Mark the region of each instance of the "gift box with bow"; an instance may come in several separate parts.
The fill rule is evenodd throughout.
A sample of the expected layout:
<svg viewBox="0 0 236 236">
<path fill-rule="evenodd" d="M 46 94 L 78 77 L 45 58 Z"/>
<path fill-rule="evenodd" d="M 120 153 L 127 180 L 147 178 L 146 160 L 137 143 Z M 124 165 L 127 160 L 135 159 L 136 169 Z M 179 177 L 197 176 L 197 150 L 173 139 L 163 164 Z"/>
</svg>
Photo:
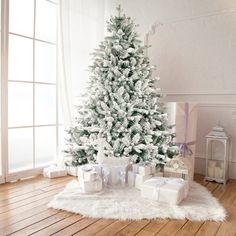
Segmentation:
<svg viewBox="0 0 236 236">
<path fill-rule="evenodd" d="M 188 182 L 180 178 L 172 178 L 156 177 L 148 180 L 144 182 L 141 189 L 141 193 L 142 197 L 157 201 L 176 205 L 180 203 L 183 199 L 187 197 L 188 191 Z"/>
</svg>

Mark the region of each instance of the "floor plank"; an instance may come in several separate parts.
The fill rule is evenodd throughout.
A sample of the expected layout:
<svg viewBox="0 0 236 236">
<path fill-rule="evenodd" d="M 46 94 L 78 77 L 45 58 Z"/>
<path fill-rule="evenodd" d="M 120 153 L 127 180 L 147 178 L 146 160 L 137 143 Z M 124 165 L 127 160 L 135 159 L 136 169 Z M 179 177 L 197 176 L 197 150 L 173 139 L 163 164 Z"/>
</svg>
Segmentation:
<svg viewBox="0 0 236 236">
<path fill-rule="evenodd" d="M 20 230 L 12 234 L 9 235 L 12 235 L 17 236 L 21 236 L 30 235 L 43 229 L 60 221 L 66 218 L 66 217 L 71 215 L 71 213 L 65 212 L 60 212 L 56 214 L 46 218 L 38 222 Z"/>
<path fill-rule="evenodd" d="M 166 236 L 173 235 L 187 223 L 187 220 L 171 220 L 155 235 Z"/>
<path fill-rule="evenodd" d="M 115 222 L 111 224 L 102 230 L 97 233 L 96 233 L 93 235 L 100 236 L 108 235 L 110 236 L 115 235 L 124 228 L 128 225 L 131 224 L 131 221 L 115 221 Z"/>
<path fill-rule="evenodd" d="M 135 235 L 140 231 L 147 225 L 151 222 L 148 220 L 141 220 L 139 221 L 135 221 L 131 223 L 116 234 L 114 235 L 121 236 L 131 236 Z"/>
<path fill-rule="evenodd" d="M 82 219 L 82 216 L 77 214 L 73 214 L 66 218 L 46 228 L 32 235 L 37 236 L 35 235 L 40 236 L 50 235 L 54 233 L 58 232 L 75 223 Z"/>
<path fill-rule="evenodd" d="M 83 218 L 81 219 L 77 222 L 71 225 L 70 225 L 62 230 L 52 235 L 59 236 L 72 235 L 80 231 L 97 221 L 98 219 L 87 218 Z"/>
<path fill-rule="evenodd" d="M 5 228 L 0 229 L 0 235 L 5 235 L 13 233 L 18 231 L 29 226 L 34 224 L 58 213 L 58 211 L 56 210 L 51 209 L 42 212 L 38 214 L 20 221 L 14 224 L 3 227 Z"/>
<path fill-rule="evenodd" d="M 169 221 L 170 220 L 153 220 L 135 235 L 140 236 L 152 236 L 157 234 Z"/>
<path fill-rule="evenodd" d="M 47 208 L 47 205 L 52 198 L 65 187 L 67 183 L 76 178 L 71 176 L 55 179 L 46 179 L 42 177 L 38 177 L 1 185 L 0 186 L 0 235 L 35 235 L 39 236 L 54 235 L 61 235 L 65 236 L 70 235 L 85 236 L 96 235 L 100 236 L 121 235 L 136 235 L 140 236 L 169 235 L 195 235 L 199 236 L 204 235 L 208 236 L 219 235 L 236 235 L 236 180 L 230 180 L 225 186 L 217 183 L 204 181 L 203 175 L 196 175 L 195 180 L 199 183 L 205 186 L 208 190 L 212 192 L 213 196 L 219 199 L 221 203 L 226 208 L 229 215 L 225 222 L 214 222 L 210 221 L 202 222 L 197 222 L 186 220 L 162 220 L 122 221 L 103 219 L 92 219 L 67 212 Z"/>
<path fill-rule="evenodd" d="M 105 228 L 109 225 L 115 222 L 113 221 L 115 220 L 105 219 L 101 219 L 91 225 L 89 227 L 82 230 L 81 230 L 74 235 L 76 236 L 91 236 Z"/>
</svg>

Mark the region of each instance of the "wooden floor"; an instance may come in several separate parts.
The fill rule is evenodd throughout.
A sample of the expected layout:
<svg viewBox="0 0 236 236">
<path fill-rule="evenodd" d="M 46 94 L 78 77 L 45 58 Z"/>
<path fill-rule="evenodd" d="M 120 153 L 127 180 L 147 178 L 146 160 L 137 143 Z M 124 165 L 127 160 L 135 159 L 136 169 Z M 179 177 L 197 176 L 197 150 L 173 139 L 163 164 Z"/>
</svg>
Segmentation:
<svg viewBox="0 0 236 236">
<path fill-rule="evenodd" d="M 205 183 L 202 176 L 196 176 L 196 181 L 206 186 L 220 202 L 224 205 L 228 212 L 228 219 L 224 223 L 207 221 L 208 222 L 196 222 L 185 220 L 153 220 L 131 221 L 123 221 L 96 219 L 87 218 L 80 215 L 72 214 L 68 212 L 51 209 L 47 209 L 47 203 L 52 199 L 54 195 L 61 191 L 65 186 L 74 177 L 66 177 L 55 179 L 47 179 L 40 177 L 24 180 L 17 182 L 0 185 L 0 235 L 20 235 L 24 236 L 29 235 L 40 235 L 44 236 L 51 235 L 60 235 L 64 236 L 71 235 L 79 235 L 83 236 L 92 235 L 108 236 L 113 235 L 136 235 L 140 236 L 159 235 L 176 235 L 185 236 L 196 235 L 200 236 L 205 235 L 209 236 L 214 235 L 222 236 L 229 235 L 236 236 L 236 181 L 230 180 L 225 187 L 215 183 Z"/>
</svg>

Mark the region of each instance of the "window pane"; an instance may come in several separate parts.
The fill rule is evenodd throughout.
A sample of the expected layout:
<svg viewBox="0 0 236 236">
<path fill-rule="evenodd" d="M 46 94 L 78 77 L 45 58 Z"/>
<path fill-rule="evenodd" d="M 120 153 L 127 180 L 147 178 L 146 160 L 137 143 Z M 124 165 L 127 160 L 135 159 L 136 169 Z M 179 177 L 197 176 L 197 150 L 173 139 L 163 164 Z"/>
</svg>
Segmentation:
<svg viewBox="0 0 236 236">
<path fill-rule="evenodd" d="M 9 86 L 8 97 L 9 101 L 8 114 L 9 115 L 8 120 L 9 127 L 22 126 L 29 126 L 33 124 L 33 84 L 29 83 L 11 82 L 9 82 Z"/>
<path fill-rule="evenodd" d="M 56 6 L 55 4 L 45 0 L 37 0 L 36 3 L 36 26 L 35 37 L 38 39 L 40 39 L 51 42 L 56 42 Z"/>
<path fill-rule="evenodd" d="M 11 80 L 15 80 L 32 81 L 33 79 L 33 40 L 13 35 L 10 34 L 9 37 L 9 79 Z"/>
<path fill-rule="evenodd" d="M 10 173 L 13 172 L 29 169 L 33 168 L 33 128 L 19 128 L 15 129 L 9 129 L 8 135 L 9 143 L 9 169 Z"/>
<path fill-rule="evenodd" d="M 9 32 L 11 32 L 24 35 L 26 36 L 33 37 L 33 33 L 34 15 L 34 0 L 10 0 L 9 7 Z"/>
<path fill-rule="evenodd" d="M 56 86 L 54 85 L 49 85 L 35 84 L 35 123 L 36 125 L 49 124 L 56 124 Z"/>
<path fill-rule="evenodd" d="M 55 45 L 50 44 L 37 41 L 35 43 L 35 81 L 52 83 L 56 83 L 56 50 Z"/>
<path fill-rule="evenodd" d="M 35 163 L 36 167 L 37 167 L 51 163 L 55 160 L 56 152 L 56 128 L 55 126 L 53 127 L 36 127 L 35 130 Z"/>
</svg>

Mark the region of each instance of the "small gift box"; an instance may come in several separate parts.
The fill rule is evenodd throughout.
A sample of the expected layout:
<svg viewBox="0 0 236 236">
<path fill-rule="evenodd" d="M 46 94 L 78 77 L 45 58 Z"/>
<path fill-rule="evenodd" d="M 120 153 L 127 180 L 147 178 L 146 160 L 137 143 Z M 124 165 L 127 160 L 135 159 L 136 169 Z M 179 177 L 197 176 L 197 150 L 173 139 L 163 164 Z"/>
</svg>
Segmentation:
<svg viewBox="0 0 236 236">
<path fill-rule="evenodd" d="M 143 163 L 133 164 L 132 169 L 134 170 L 132 171 L 141 175 L 147 175 L 154 174 L 156 171 L 156 165 L 153 163 L 152 163 L 146 162 L 148 163 Z"/>
<path fill-rule="evenodd" d="M 62 177 L 67 175 L 67 172 L 65 168 L 56 166 L 51 166 L 43 169 L 43 173 L 44 177 L 53 178 Z"/>
<path fill-rule="evenodd" d="M 78 167 L 76 166 L 66 166 L 67 174 L 73 176 L 78 176 Z"/>
<path fill-rule="evenodd" d="M 80 181 L 80 185 L 83 192 L 86 193 L 98 192 L 102 190 L 103 189 L 103 185 L 102 180 L 103 179 L 99 178 L 93 181 Z"/>
<path fill-rule="evenodd" d="M 178 204 L 187 196 L 188 192 L 188 183 L 182 179 L 180 178 L 168 178 L 156 177 L 148 180 L 144 182 L 141 189 L 141 193 L 142 197 L 146 198 L 160 202 L 163 202 L 176 205 Z"/>
<path fill-rule="evenodd" d="M 178 178 L 182 178 L 185 180 L 189 180 L 187 181 L 191 182 L 193 173 L 192 175 L 193 170 L 190 161 L 189 162 L 188 158 L 180 157 L 176 157 L 167 162 L 165 166 L 164 167 L 164 177 L 171 177 Z"/>
<path fill-rule="evenodd" d="M 164 175 L 164 173 L 162 172 L 155 172 L 157 173 L 153 174 L 153 177 L 163 177 Z"/>
<path fill-rule="evenodd" d="M 93 181 L 98 178 L 97 177 L 102 175 L 102 167 L 99 165 L 93 165 L 87 164 L 89 165 L 84 165 L 79 167 L 78 170 L 78 176 L 79 180 L 88 181 Z"/>
<path fill-rule="evenodd" d="M 134 187 L 135 185 L 135 181 L 136 173 L 132 171 L 128 171 L 128 186 L 130 187 Z"/>
<path fill-rule="evenodd" d="M 138 171 L 139 174 L 145 176 L 145 175 L 149 175 L 152 174 L 152 165 L 142 165 L 144 166 L 139 166 Z"/>
<path fill-rule="evenodd" d="M 135 188 L 140 189 L 141 189 L 142 186 L 144 182 L 145 181 L 153 177 L 151 176 L 153 175 L 146 175 L 136 174 L 135 177 Z"/>
</svg>

